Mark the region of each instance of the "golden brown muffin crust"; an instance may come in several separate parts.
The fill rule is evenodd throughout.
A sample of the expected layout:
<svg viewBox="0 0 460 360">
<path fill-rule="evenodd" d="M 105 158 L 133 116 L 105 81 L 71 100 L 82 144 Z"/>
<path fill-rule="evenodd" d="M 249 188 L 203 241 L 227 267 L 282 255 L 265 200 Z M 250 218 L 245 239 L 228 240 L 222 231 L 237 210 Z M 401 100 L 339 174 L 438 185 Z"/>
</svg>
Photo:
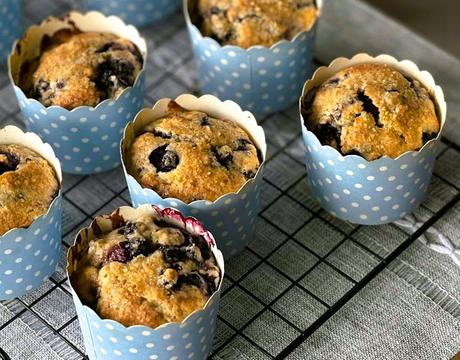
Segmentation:
<svg viewBox="0 0 460 360">
<path fill-rule="evenodd" d="M 165 198 L 170 197 L 177 198 L 188 203 L 195 200 L 208 200 L 213 201 L 225 194 L 237 191 L 249 179 L 255 176 L 260 164 L 258 151 L 247 133 L 235 123 L 224 119 L 215 119 L 200 111 L 187 111 L 172 101 L 169 105 L 167 116 L 153 121 L 145 128 L 145 132 L 136 138 L 127 153 L 126 160 L 128 172 L 144 187 L 152 189 Z"/>
<path fill-rule="evenodd" d="M 439 131 L 440 124 L 436 114 L 435 105 L 429 92 L 421 83 L 404 75 L 385 64 L 361 64 L 340 71 L 318 88 L 311 91 L 304 100 L 303 113 L 308 128 L 314 132 L 322 143 L 335 147 L 344 154 L 358 154 L 370 161 L 386 155 L 395 158 L 407 151 L 419 150 L 429 139 L 434 138 Z"/>
<path fill-rule="evenodd" d="M 95 106 L 104 99 L 115 98 L 127 87 L 132 86 L 138 74 L 142 68 L 143 60 L 142 56 L 135 44 L 128 40 L 109 33 L 59 31 L 43 43 L 44 48 L 35 70 L 31 76 L 24 75 L 21 87 L 32 97 L 38 100 L 45 106 L 58 105 L 70 110 L 79 106 Z"/>
<path fill-rule="evenodd" d="M 91 241 L 86 252 L 81 253 L 79 270 L 72 275 L 72 283 L 85 304 L 93 306 L 102 318 L 108 318 L 119 322 L 126 326 L 137 325 L 149 326 L 154 328 L 168 322 L 180 322 L 192 312 L 203 307 L 217 288 L 220 281 L 220 272 L 209 246 L 203 238 L 192 236 L 186 232 L 163 223 L 155 223 L 152 217 L 144 216 Z"/>
<path fill-rule="evenodd" d="M 314 0 L 197 0 L 197 7 L 198 16 L 201 20 L 201 30 L 203 35 L 213 37 L 223 45 L 231 44 L 246 48 L 255 45 L 270 46 L 283 39 L 290 40 L 297 34 L 312 27 L 316 20 L 318 13 Z"/>
<path fill-rule="evenodd" d="M 59 183 L 54 170 L 48 162 L 37 153 L 21 145 L 7 144 L 2 144 L 0 150 L 0 235 L 2 235 L 11 229 L 29 226 L 35 219 L 48 211 L 49 206 L 58 193 L 59 187 Z"/>
</svg>

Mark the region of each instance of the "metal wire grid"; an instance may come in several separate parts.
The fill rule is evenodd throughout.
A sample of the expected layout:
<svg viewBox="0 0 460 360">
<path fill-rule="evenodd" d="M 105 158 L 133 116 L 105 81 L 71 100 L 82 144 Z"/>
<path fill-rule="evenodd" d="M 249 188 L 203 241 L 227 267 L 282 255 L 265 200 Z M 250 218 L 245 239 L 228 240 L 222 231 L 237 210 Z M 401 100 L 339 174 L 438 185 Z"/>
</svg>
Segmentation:
<svg viewBox="0 0 460 360">
<path fill-rule="evenodd" d="M 268 136 L 269 152 L 256 237 L 244 253 L 228 261 L 216 336 L 211 357 L 218 359 L 234 359 L 241 354 L 254 359 L 283 359 L 289 355 L 411 244 L 460 200 L 460 180 L 453 177 L 447 166 L 450 158 L 460 156 L 460 147 L 444 139 L 438 158 L 438 163 L 428 197 L 418 210 L 426 222 L 412 235 L 405 233 L 393 224 L 377 227 L 354 226 L 334 218 L 322 210 L 309 194 L 303 160 L 303 148 L 298 122 L 296 106 L 262 121 Z M 39 289 L 32 294 L 2 304 L 12 315 L 0 324 L 0 335 L 18 322 L 25 323 L 34 337 L 43 339 L 63 359 L 77 359 L 86 358 L 76 316 L 65 275 L 65 254 L 78 230 L 89 223 L 95 215 L 110 212 L 116 207 L 129 204 L 129 197 L 121 168 L 108 173 L 92 176 L 64 176 L 64 188 L 63 255 L 57 272 Z M 184 92 L 196 92 L 196 77 L 187 36 L 179 13 L 161 27 L 145 29 L 144 36 L 155 43 L 149 62 L 146 102 L 149 106 L 160 97 L 173 97 Z M 2 69 L 0 77 L 0 127 L 10 124 L 22 126 L 20 115 L 6 76 L 6 70 Z M 36 22 L 47 14 L 36 13 L 41 9 L 49 9 L 57 15 L 69 9 L 69 3 L 46 0 L 26 4 L 26 22 Z M 382 246 L 380 240 L 387 241 L 391 235 L 391 243 Z M 442 196 L 432 190 L 442 188 Z"/>
</svg>

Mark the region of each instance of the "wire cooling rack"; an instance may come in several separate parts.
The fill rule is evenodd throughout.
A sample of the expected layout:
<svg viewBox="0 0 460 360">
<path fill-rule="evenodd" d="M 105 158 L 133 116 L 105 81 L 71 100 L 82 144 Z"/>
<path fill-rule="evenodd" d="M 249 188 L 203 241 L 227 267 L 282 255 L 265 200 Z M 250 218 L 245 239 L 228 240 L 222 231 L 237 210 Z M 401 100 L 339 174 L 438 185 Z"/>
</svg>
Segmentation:
<svg viewBox="0 0 460 360">
<path fill-rule="evenodd" d="M 269 142 L 269 152 L 262 196 L 262 204 L 255 238 L 242 254 L 227 261 L 218 326 L 211 357 L 217 359 L 281 359 L 289 356 L 320 327 L 391 262 L 460 200 L 460 179 L 452 170 L 460 158 L 460 147 L 444 139 L 438 155 L 438 161 L 427 198 L 415 213 L 424 224 L 413 234 L 406 233 L 393 224 L 375 227 L 356 226 L 339 220 L 324 212 L 311 196 L 307 184 L 303 159 L 304 154 L 296 106 L 261 121 Z M 109 213 L 116 207 L 128 204 L 130 200 L 121 168 L 110 172 L 92 176 L 64 175 L 63 254 L 58 270 L 41 288 L 29 295 L 10 301 L 0 303 L 0 339 L 7 334 L 17 342 L 16 348 L 30 348 L 31 353 L 45 344 L 56 357 L 68 360 L 86 358 L 76 315 L 65 275 L 65 253 L 72 243 L 76 232 L 98 214 Z M 142 30 L 151 52 L 147 68 L 148 77 L 145 104 L 150 106 L 161 97 L 174 97 L 182 93 L 197 93 L 197 81 L 189 39 L 180 12 L 163 24 Z M 79 2 L 46 0 L 28 1 L 25 5 L 25 22 L 27 26 L 51 14 L 60 15 L 73 8 L 79 9 Z M 6 73 L 3 67 L 0 74 L 0 127 L 12 124 L 23 127 L 16 101 Z"/>
</svg>

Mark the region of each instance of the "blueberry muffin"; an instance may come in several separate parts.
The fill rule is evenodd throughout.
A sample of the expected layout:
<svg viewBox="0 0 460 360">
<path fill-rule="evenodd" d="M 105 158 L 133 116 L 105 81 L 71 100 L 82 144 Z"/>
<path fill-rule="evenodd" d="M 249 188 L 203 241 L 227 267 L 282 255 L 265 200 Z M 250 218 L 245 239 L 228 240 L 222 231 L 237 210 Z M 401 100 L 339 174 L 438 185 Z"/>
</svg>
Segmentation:
<svg viewBox="0 0 460 360">
<path fill-rule="evenodd" d="M 128 173 L 134 177 L 143 187 L 152 189 L 165 198 L 177 198 L 187 203 L 197 200 L 208 200 L 213 201 L 222 195 L 232 192 L 236 192 L 248 180 L 255 176 L 260 165 L 261 159 L 260 153 L 247 133 L 234 122 L 224 119 L 216 119 L 202 112 L 185 110 L 172 100 L 168 106 L 167 115 L 148 124 L 143 131 L 132 143 L 125 157 Z"/>
<path fill-rule="evenodd" d="M 41 56 L 33 63 L 23 65 L 20 83 L 23 90 L 32 98 L 36 99 L 46 106 L 56 105 L 70 110 L 79 106 L 95 106 L 103 100 L 117 97 L 124 89 L 133 85 L 136 78 L 143 66 L 143 57 L 136 45 L 130 41 L 109 33 L 87 32 L 80 32 L 76 30 L 62 30 L 49 37 L 43 37 Z"/>
<path fill-rule="evenodd" d="M 385 156 L 395 158 L 407 151 L 417 151 L 428 141 L 436 137 L 440 128 L 440 123 L 436 113 L 436 107 L 431 94 L 421 83 L 384 64 L 361 64 L 350 67 L 339 72 L 320 86 L 311 90 L 304 98 L 302 111 L 307 128 L 316 135 L 323 145 L 329 145 L 340 151 L 343 155 L 352 154 L 359 155 L 370 161 Z"/>
<path fill-rule="evenodd" d="M 143 325 L 154 328 L 167 322 L 179 322 L 196 310 L 203 308 L 210 296 L 217 290 L 220 280 L 220 270 L 205 238 L 201 236 L 196 236 L 145 214 L 134 221 L 122 222 L 121 226 L 90 241 L 86 250 L 80 252 L 77 269 L 71 276 L 72 284 L 83 303 L 94 308 L 101 317 L 115 320 L 126 326 Z"/>
<path fill-rule="evenodd" d="M 197 24 L 203 35 L 214 38 L 222 45 L 235 45 L 245 48 L 255 45 L 259 45 L 268 47 L 283 39 L 290 40 L 297 34 L 312 27 L 318 15 L 318 10 L 314 0 L 197 0 L 196 6 L 191 12 L 195 15 Z"/>
<path fill-rule="evenodd" d="M 58 193 L 59 187 L 59 183 L 53 168 L 45 159 L 35 152 L 21 145 L 7 144 L 1 144 L 0 149 L 0 234 L 2 235 L 11 229 L 29 226 L 36 218 L 46 213 L 51 203 Z"/>
</svg>

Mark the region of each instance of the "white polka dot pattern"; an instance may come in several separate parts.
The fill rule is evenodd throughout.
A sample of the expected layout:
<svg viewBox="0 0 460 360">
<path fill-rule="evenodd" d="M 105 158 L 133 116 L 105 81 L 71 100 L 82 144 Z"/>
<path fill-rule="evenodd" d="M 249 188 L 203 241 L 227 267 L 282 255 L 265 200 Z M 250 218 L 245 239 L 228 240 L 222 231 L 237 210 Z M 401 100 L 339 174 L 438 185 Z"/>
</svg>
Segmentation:
<svg viewBox="0 0 460 360">
<path fill-rule="evenodd" d="M 125 89 L 124 94 L 114 101 L 107 99 L 94 108 L 83 106 L 70 111 L 56 106 L 46 108 L 36 100 L 28 100 L 22 90 L 16 86 L 14 88 L 27 129 L 38 134 L 44 141 L 53 145 L 56 155 L 60 159 L 63 171 L 67 173 L 82 174 L 89 174 L 109 170 L 120 165 L 119 145 L 124 127 L 143 106 L 145 75 L 142 71 L 133 87 Z"/>
<path fill-rule="evenodd" d="M 60 258 L 61 242 L 61 216 L 62 212 L 61 207 L 62 197 L 60 193 L 52 203 L 48 213 L 43 215 L 35 220 L 28 228 L 20 228 L 12 230 L 0 237 L 0 300 L 8 300 L 25 294 L 39 287 L 47 278 L 53 274 Z"/>
<path fill-rule="evenodd" d="M 315 26 L 311 31 L 302 33 L 290 42 L 283 41 L 269 48 L 259 46 L 245 49 L 235 46 L 220 46 L 215 40 L 208 37 L 203 37 L 197 27 L 192 24 L 188 23 L 188 28 L 192 41 L 194 54 L 198 69 L 202 93 L 209 93 L 221 98 L 230 99 L 239 103 L 243 109 L 247 109 L 259 116 L 264 116 L 283 109 L 296 102 L 300 95 L 304 80 L 311 74 L 312 66 L 312 51 L 316 30 Z"/>
<path fill-rule="evenodd" d="M 181 0 L 84 0 L 83 2 L 88 10 L 96 10 L 108 15 L 115 15 L 123 19 L 125 23 L 137 26 L 143 26 L 150 25 L 164 18 L 174 12 L 181 5 Z"/>
<path fill-rule="evenodd" d="M 388 223 L 397 220 L 405 214 L 410 213 L 422 202 L 427 190 L 435 160 L 435 146 L 426 146 L 419 152 L 409 152 L 396 159 L 385 157 L 368 163 L 361 157 L 355 155 L 342 157 L 335 149 L 328 146 L 322 146 L 315 135 L 302 126 L 303 137 L 306 147 L 306 162 L 308 178 L 314 195 L 325 209 L 339 218 L 360 224 L 373 225 Z M 334 161 L 341 158 L 343 161 Z"/>
<path fill-rule="evenodd" d="M 142 326 L 138 326 L 127 328 L 114 321 L 108 320 L 103 320 L 90 308 L 82 305 L 80 301 L 72 291 L 77 312 L 85 344 L 89 357 L 93 360 L 129 359 L 134 360 L 157 359 L 187 359 L 191 358 L 206 359 L 211 351 L 216 327 L 216 321 L 220 299 L 220 291 L 214 294 L 206 307 L 192 314 L 181 324 L 168 324 L 155 329 Z"/>
<path fill-rule="evenodd" d="M 16 0 L 0 0 L 0 64 L 6 63 L 6 60 L 11 51 L 12 46 L 15 40 L 19 38 L 22 32 L 21 11 L 21 2 Z"/>
<path fill-rule="evenodd" d="M 193 216 L 200 220 L 205 226 L 215 237 L 219 250 L 221 250 L 225 258 L 232 256 L 242 251 L 252 238 L 255 230 L 255 221 L 259 207 L 259 197 L 264 169 L 263 164 L 255 179 L 247 183 L 238 194 L 229 194 L 219 198 L 216 202 L 200 201 L 196 201 L 190 204 L 185 204 L 181 200 L 172 198 L 164 199 L 151 189 L 143 189 L 139 183 L 131 176 L 127 174 L 125 169 L 125 174 L 131 198 L 132 206 L 137 207 L 143 204 L 155 204 L 162 207 L 172 207 L 177 209 L 186 216 Z"/>
</svg>

